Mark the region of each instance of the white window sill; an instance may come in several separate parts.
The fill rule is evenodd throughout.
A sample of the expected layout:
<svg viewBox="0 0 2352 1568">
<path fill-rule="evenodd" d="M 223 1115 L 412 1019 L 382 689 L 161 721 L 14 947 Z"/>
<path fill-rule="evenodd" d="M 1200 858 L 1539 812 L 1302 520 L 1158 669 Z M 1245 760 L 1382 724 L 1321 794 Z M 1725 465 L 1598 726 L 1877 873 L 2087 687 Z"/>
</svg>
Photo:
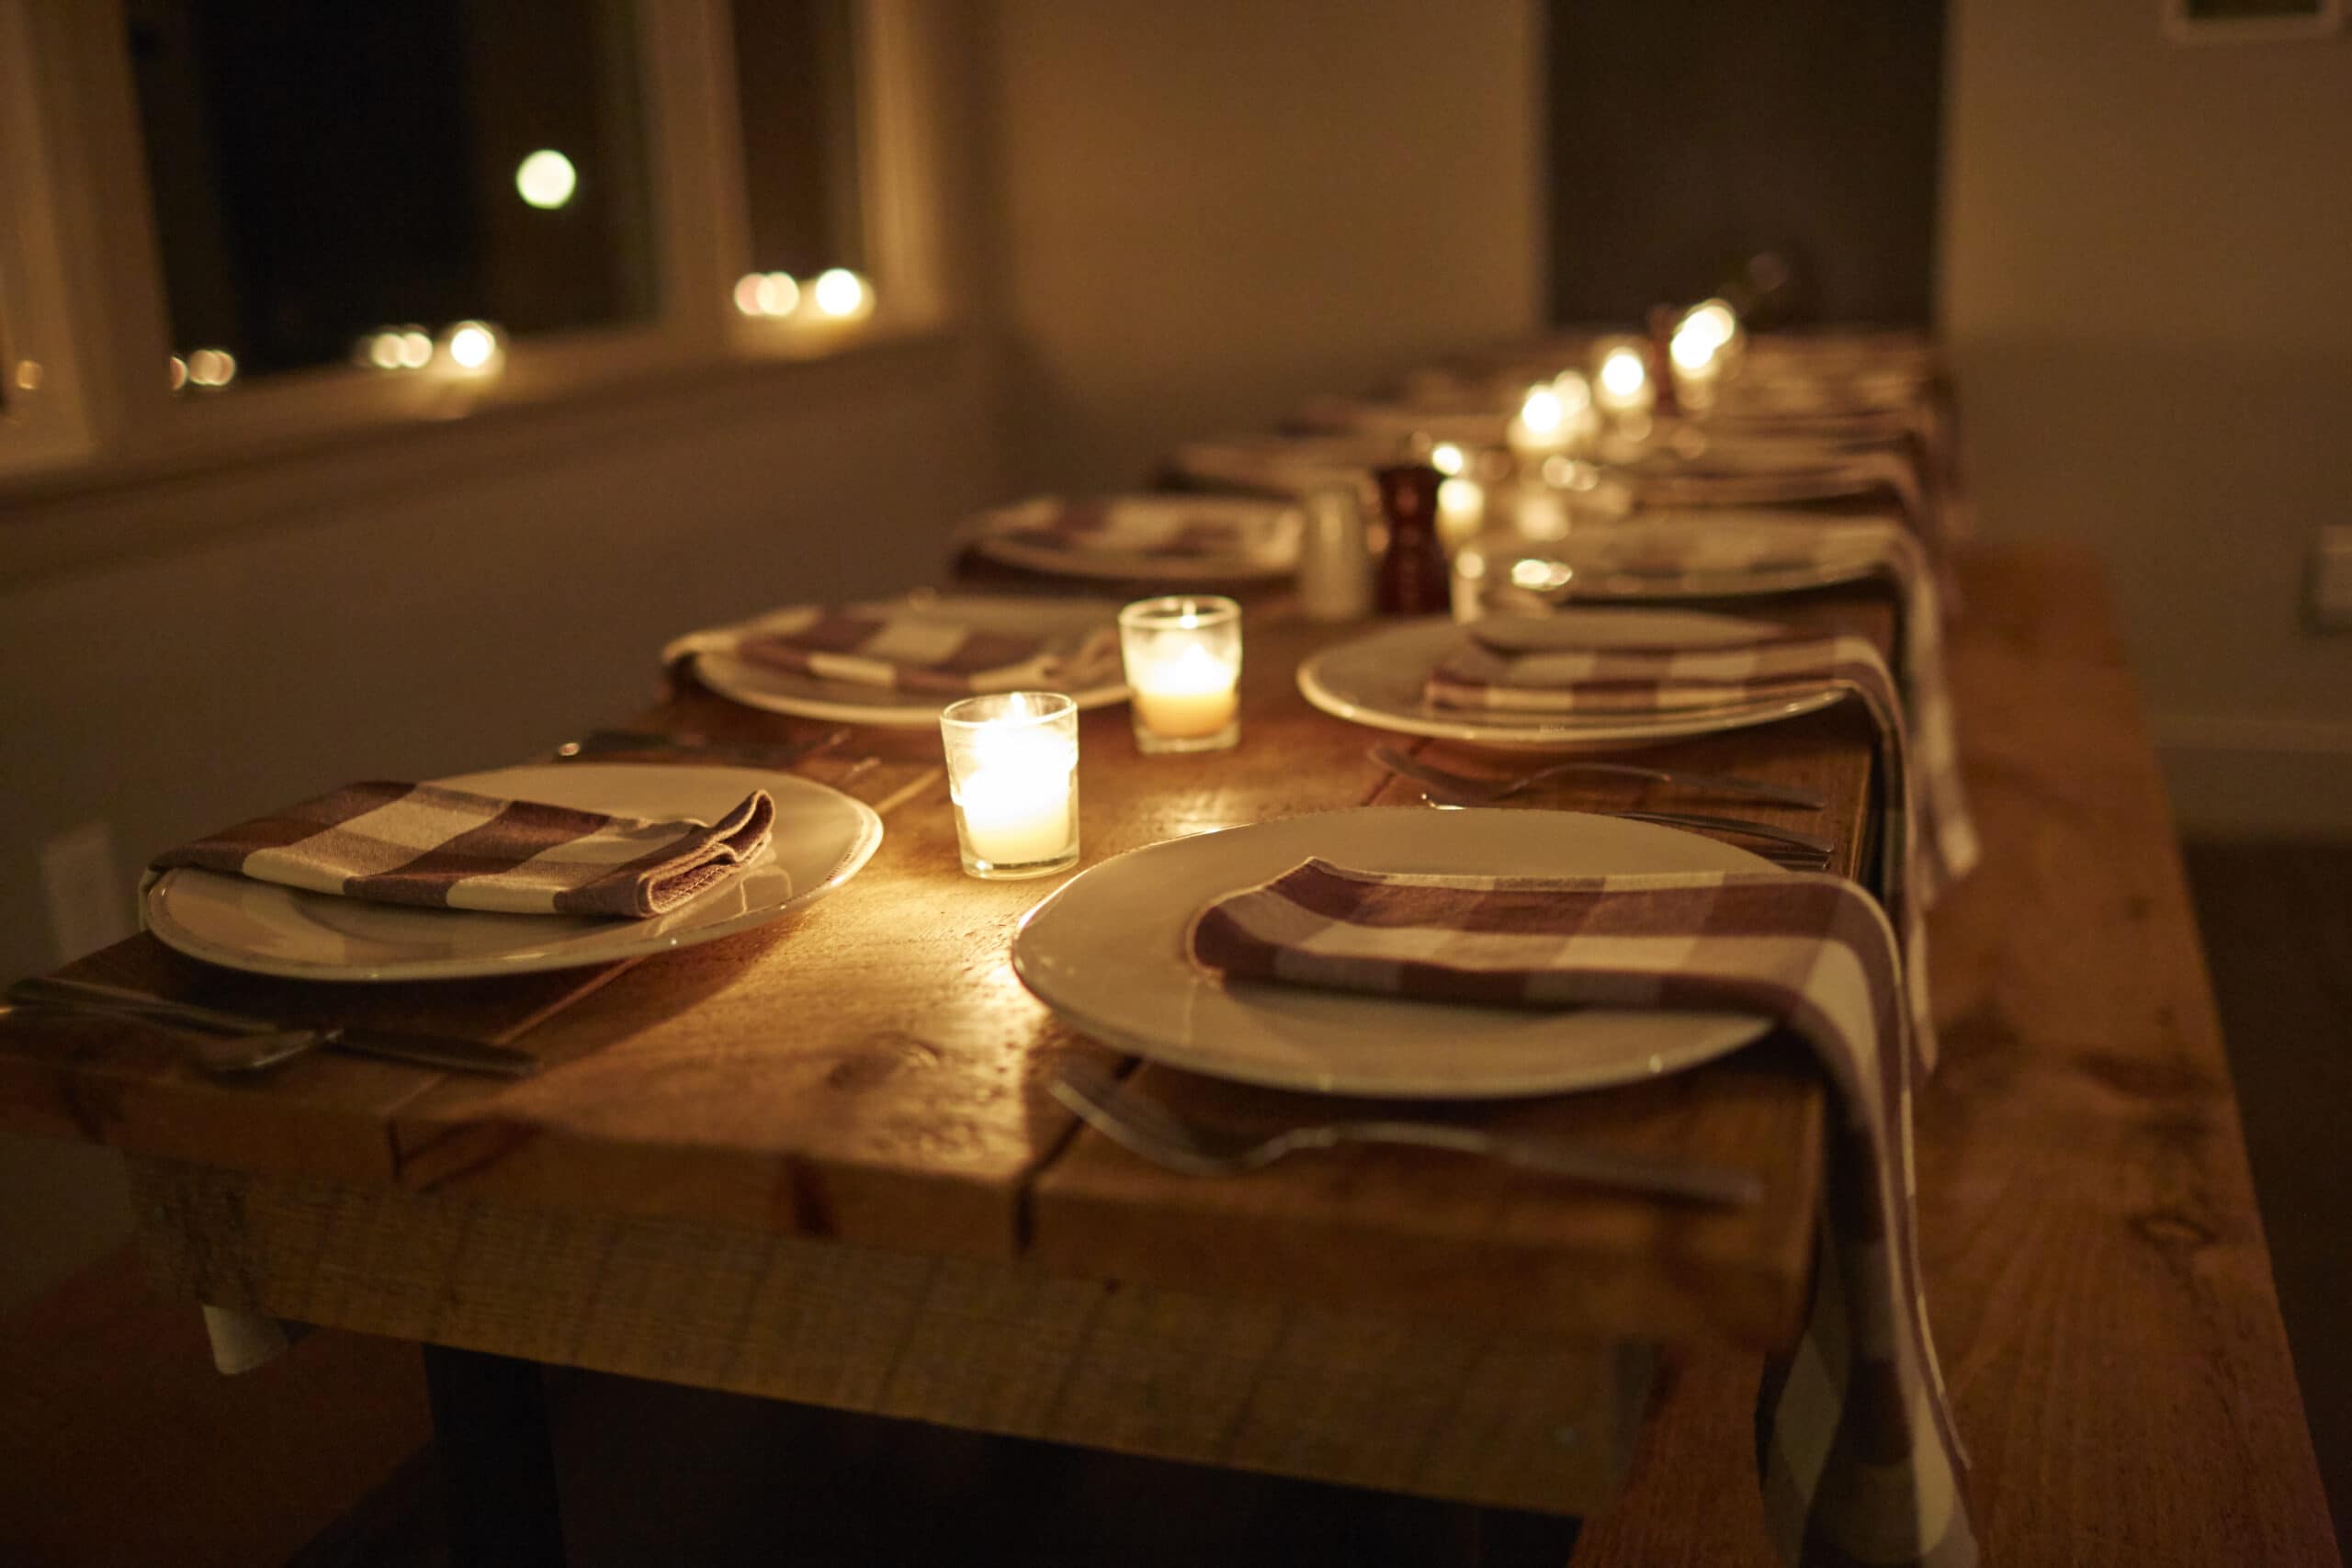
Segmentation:
<svg viewBox="0 0 2352 1568">
<path fill-rule="evenodd" d="M 798 380 L 830 405 L 845 397 L 876 396 L 944 374 L 963 342 L 950 328 L 874 321 L 829 340 L 803 337 L 695 359 L 660 359 L 630 376 L 602 370 L 587 384 L 560 389 L 541 369 L 481 397 L 451 396 L 438 407 L 420 397 L 397 410 L 288 429 L 274 420 L 238 421 L 222 441 L 184 441 L 171 449 L 81 459 L 0 476 L 0 587 L 172 547 L 367 494 L 458 483 L 583 445 L 652 438 L 674 423 L 722 417 L 747 392 L 773 393 Z M 240 389 L 208 395 L 232 412 Z"/>
</svg>

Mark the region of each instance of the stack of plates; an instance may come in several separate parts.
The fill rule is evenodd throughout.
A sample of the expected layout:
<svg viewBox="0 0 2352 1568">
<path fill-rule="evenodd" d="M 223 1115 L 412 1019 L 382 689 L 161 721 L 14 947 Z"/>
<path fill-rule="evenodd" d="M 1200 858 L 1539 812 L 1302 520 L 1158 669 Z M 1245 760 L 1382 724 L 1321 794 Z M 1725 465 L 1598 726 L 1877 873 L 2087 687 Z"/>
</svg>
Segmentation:
<svg viewBox="0 0 2352 1568">
<path fill-rule="evenodd" d="M 1469 634 L 1452 621 L 1416 620 L 1325 649 L 1304 662 L 1296 672 L 1299 689 L 1312 705 L 1337 716 L 1380 729 L 1497 747 L 1568 751 L 1640 745 L 1774 722 L 1824 707 L 1840 700 L 1836 690 L 1647 715 L 1540 716 L 1464 711 L 1433 706 L 1423 696 L 1428 676 Z M 1773 628 L 1764 623 L 1698 612 L 1672 610 L 1568 609 L 1557 615 L 1585 646 L 1702 646 L 1744 642 Z"/>
<path fill-rule="evenodd" d="M 932 726 L 954 696 L 837 681 L 745 661 L 729 652 L 737 639 L 758 629 L 761 621 L 794 615 L 808 607 L 790 606 L 756 620 L 691 634 L 668 645 L 662 653 L 666 665 L 691 660 L 693 673 L 706 687 L 733 701 L 770 712 L 849 723 L 906 728 Z M 883 614 L 928 615 L 967 626 L 1032 635 L 1109 627 L 1108 654 L 1097 666 L 1069 672 L 1069 683 L 1059 687 L 1081 710 L 1117 704 L 1128 696 L 1114 636 L 1119 604 L 1108 601 L 917 593 L 900 601 L 853 606 Z"/>
<path fill-rule="evenodd" d="M 1280 501 L 1226 495 L 1175 493 L 1126 495 L 1075 503 L 1058 497 L 1042 497 L 979 513 L 958 531 L 974 554 L 1022 570 L 1057 575 L 1132 581 L 1214 582 L 1270 579 L 1290 575 L 1298 566 L 1302 521 L 1296 509 Z M 1069 526 L 1062 521 L 1074 504 L 1089 509 L 1086 527 Z M 1222 547 L 1188 542 L 1193 538 L 1227 536 L 1232 543 Z"/>
</svg>

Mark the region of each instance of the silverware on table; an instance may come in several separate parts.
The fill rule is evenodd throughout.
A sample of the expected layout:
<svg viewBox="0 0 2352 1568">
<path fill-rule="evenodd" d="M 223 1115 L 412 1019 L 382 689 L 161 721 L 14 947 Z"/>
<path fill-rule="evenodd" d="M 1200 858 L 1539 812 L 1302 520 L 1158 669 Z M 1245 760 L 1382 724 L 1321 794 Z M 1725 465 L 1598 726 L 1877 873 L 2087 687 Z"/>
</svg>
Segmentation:
<svg viewBox="0 0 2352 1568">
<path fill-rule="evenodd" d="M 316 1046 L 447 1070 L 518 1077 L 537 1072 L 539 1062 L 528 1053 L 481 1041 L 404 1031 L 343 1025 L 290 1026 L 277 1021 L 208 1008 L 96 983 L 51 977 L 31 977 L 9 984 L 6 999 L 17 1005 L 138 1020 L 188 1036 L 195 1064 L 210 1073 L 236 1073 L 272 1066 Z"/>
<path fill-rule="evenodd" d="M 781 769 L 828 750 L 844 740 L 851 731 L 842 727 L 815 737 L 767 741 L 715 738 L 691 731 L 670 732 L 626 729 L 598 729 L 558 748 L 553 755 L 558 761 L 634 756 L 684 758 L 752 767 Z"/>
<path fill-rule="evenodd" d="M 1498 778 L 1459 773 L 1384 744 L 1370 749 L 1371 759 L 1401 776 L 1442 790 L 1467 804 L 1496 801 L 1550 780 L 1581 774 L 1640 779 L 1702 792 L 1746 797 L 1814 810 L 1823 809 L 1826 800 L 1818 794 L 1796 787 L 1737 776 L 1670 770 L 1627 762 L 1584 760 L 1565 761 L 1520 775 Z"/>
<path fill-rule="evenodd" d="M 1798 830 L 1737 818 L 1626 809 L 1596 811 L 1589 814 L 1750 839 L 1756 842 L 1751 852 L 1792 869 L 1825 869 L 1835 847 L 1830 840 Z M 1433 785 L 1424 784 L 1422 796 L 1429 805 L 1441 809 L 1470 809 L 1490 804 L 1479 797 L 1458 797 Z"/>
<path fill-rule="evenodd" d="M 1258 1169 L 1295 1151 L 1353 1144 L 1383 1144 L 1441 1149 L 1496 1159 L 1515 1168 L 1605 1188 L 1717 1207 L 1750 1206 L 1762 1198 L 1761 1179 L 1750 1172 L 1573 1143 L 1555 1137 L 1403 1119 L 1357 1119 L 1295 1125 L 1270 1134 L 1187 1121 L 1159 1100 L 1087 1061 L 1065 1061 L 1049 1087 L 1057 1100 L 1105 1136 L 1148 1160 L 1187 1174 L 1227 1175 Z"/>
</svg>

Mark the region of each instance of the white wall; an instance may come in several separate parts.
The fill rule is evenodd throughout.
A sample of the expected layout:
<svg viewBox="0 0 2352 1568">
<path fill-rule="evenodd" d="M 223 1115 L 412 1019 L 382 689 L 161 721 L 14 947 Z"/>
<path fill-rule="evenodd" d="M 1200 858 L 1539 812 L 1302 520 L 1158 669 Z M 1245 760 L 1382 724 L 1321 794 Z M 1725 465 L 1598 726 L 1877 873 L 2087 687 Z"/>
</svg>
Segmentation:
<svg viewBox="0 0 2352 1568">
<path fill-rule="evenodd" d="M 1175 441 L 1264 423 L 1316 391 L 1353 390 L 1429 355 L 1527 331 L 1540 310 L 1537 7 L 1524 0 L 1430 5 L 1424 0 L 1001 0 L 995 117 L 1002 182 L 1003 276 L 1013 352 L 1008 428 L 1020 476 L 1032 486 L 1120 486 L 1140 481 Z"/>
<path fill-rule="evenodd" d="M 2306 552 L 2316 526 L 2352 523 L 2352 34 L 2316 43 L 2182 47 L 2162 36 L 2155 0 L 1955 0 L 1951 40 L 1943 287 L 1945 322 L 1959 365 L 1980 514 L 1989 531 L 2083 537 L 2104 547 L 2182 818 L 2193 828 L 2352 832 L 2352 635 L 2311 636 L 2301 624 Z"/>
</svg>

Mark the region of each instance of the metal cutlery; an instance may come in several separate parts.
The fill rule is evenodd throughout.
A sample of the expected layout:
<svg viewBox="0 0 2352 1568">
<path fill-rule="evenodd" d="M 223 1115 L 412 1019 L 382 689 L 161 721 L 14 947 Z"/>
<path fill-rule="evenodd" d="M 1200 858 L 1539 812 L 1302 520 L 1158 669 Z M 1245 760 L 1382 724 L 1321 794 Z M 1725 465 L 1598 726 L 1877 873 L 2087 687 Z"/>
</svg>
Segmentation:
<svg viewBox="0 0 2352 1568">
<path fill-rule="evenodd" d="M 1469 805 L 1495 801 L 1550 780 L 1580 774 L 1633 778 L 1714 794 L 1743 796 L 1807 809 L 1820 810 L 1826 803 L 1822 795 L 1801 788 L 1736 776 L 1670 770 L 1627 762 L 1577 760 L 1560 762 L 1523 774 L 1501 779 L 1458 773 L 1384 744 L 1370 749 L 1371 759 L 1400 776 L 1438 788 Z"/>
<path fill-rule="evenodd" d="M 1834 848 L 1827 841 L 1797 831 L 1740 818 L 1630 810 L 1601 811 L 1589 813 L 1716 833 L 1731 833 L 1758 840 L 1750 852 L 1791 869 L 1825 870 Z M 1431 787 L 1424 787 L 1424 802 L 1438 809 L 1476 809 L 1487 804 L 1482 800 L 1453 798 Z"/>
<path fill-rule="evenodd" d="M 672 732 L 624 729 L 598 729 L 558 748 L 553 754 L 557 761 L 581 761 L 616 756 L 645 755 L 698 759 L 752 767 L 781 769 L 835 746 L 847 738 L 849 730 L 842 727 L 815 737 L 773 741 L 727 739 L 688 731 Z"/>
<path fill-rule="evenodd" d="M 12 982 L 6 989 L 6 1000 L 17 1005 L 138 1020 L 187 1038 L 196 1065 L 210 1073 L 237 1073 L 276 1065 L 315 1046 L 448 1070 L 520 1078 L 537 1071 L 537 1058 L 513 1048 L 469 1039 L 359 1026 L 289 1026 L 277 1021 L 203 1007 L 97 983 L 51 977 L 33 977 Z"/>
<path fill-rule="evenodd" d="M 1087 1061 L 1064 1062 L 1049 1089 L 1058 1101 L 1110 1139 L 1147 1159 L 1186 1174 L 1227 1175 L 1261 1168 L 1294 1152 L 1351 1144 L 1379 1144 L 1440 1149 L 1492 1158 L 1515 1168 L 1603 1188 L 1718 1207 L 1751 1206 L 1762 1197 L 1762 1182 L 1752 1172 L 1600 1148 L 1548 1136 L 1400 1119 L 1362 1119 L 1295 1125 L 1270 1134 L 1187 1121 L 1159 1100 Z"/>
</svg>

